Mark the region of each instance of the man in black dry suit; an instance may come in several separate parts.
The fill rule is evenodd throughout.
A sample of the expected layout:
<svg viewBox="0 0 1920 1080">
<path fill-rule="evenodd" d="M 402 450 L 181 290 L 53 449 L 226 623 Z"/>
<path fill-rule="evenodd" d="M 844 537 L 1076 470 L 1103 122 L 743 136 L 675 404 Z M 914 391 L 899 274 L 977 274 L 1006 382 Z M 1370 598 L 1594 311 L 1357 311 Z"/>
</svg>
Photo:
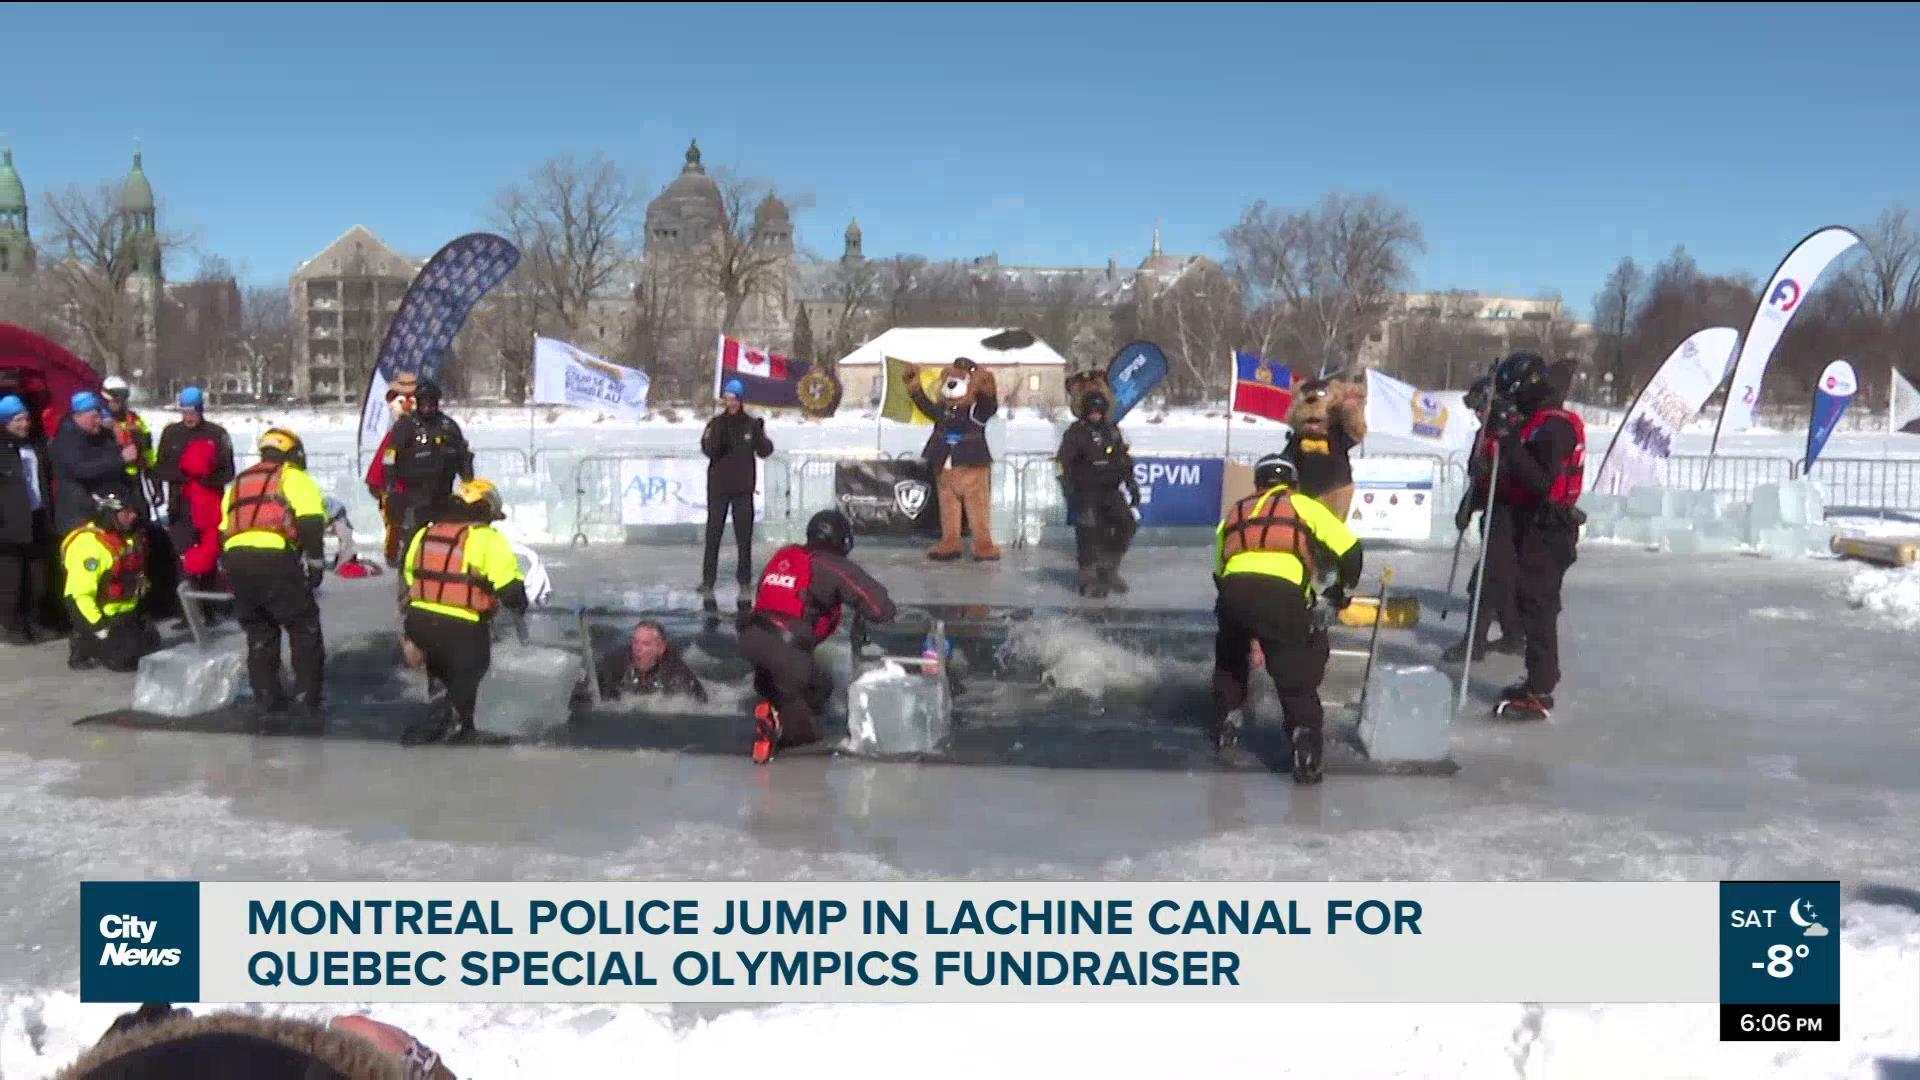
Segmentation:
<svg viewBox="0 0 1920 1080">
<path fill-rule="evenodd" d="M 748 590 L 754 568 L 752 559 L 753 499 L 757 481 L 757 458 L 767 458 L 775 449 L 765 431 L 764 419 L 747 414 L 743 405 L 744 386 L 739 379 L 728 379 L 721 394 L 722 410 L 709 421 L 702 433 L 700 447 L 710 462 L 707 479 L 707 520 L 700 590 L 709 610 L 717 577 L 720 546 L 727 518 L 732 517 L 736 546 L 736 578 L 741 590 L 736 606 L 743 612 L 752 608 Z"/>
<path fill-rule="evenodd" d="M 1104 394 L 1097 391 L 1086 394 L 1081 417 L 1065 433 L 1056 456 L 1056 471 L 1076 520 L 1075 533 L 1080 595 L 1099 598 L 1129 590 L 1117 571 L 1138 527 L 1132 510 L 1140 505 L 1140 494 L 1128 446 L 1117 425 L 1108 421 L 1109 402 Z"/>
</svg>

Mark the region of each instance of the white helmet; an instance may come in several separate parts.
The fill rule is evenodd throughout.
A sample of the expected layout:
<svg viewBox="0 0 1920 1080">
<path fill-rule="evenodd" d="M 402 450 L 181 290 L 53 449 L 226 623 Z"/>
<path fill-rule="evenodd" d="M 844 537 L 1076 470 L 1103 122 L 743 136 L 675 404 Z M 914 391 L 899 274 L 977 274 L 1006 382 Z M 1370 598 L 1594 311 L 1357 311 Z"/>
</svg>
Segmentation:
<svg viewBox="0 0 1920 1080">
<path fill-rule="evenodd" d="M 130 387 L 125 379 L 117 375 L 106 377 L 102 384 L 103 393 L 109 397 L 120 398 L 127 398 L 130 394 Z"/>
</svg>

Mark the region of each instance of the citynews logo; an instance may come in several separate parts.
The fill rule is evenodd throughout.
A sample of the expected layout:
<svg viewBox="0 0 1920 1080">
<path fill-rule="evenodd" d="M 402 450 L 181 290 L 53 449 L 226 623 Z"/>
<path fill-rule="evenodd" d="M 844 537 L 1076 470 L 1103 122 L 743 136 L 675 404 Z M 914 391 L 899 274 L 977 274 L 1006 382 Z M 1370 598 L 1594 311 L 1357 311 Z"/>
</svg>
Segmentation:
<svg viewBox="0 0 1920 1080">
<path fill-rule="evenodd" d="M 100 934 L 107 942 L 99 962 L 102 966 L 137 967 L 175 967 L 182 962 L 182 950 L 176 947 L 154 948 L 151 944 L 158 929 L 158 921 L 129 915 L 107 915 L 99 921 Z"/>
</svg>

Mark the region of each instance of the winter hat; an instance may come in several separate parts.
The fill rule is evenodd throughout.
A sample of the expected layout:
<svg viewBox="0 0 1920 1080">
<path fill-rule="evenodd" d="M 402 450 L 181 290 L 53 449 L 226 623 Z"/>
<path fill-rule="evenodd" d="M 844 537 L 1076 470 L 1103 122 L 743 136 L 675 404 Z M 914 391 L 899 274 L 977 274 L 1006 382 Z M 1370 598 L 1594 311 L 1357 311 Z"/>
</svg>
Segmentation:
<svg viewBox="0 0 1920 1080">
<path fill-rule="evenodd" d="M 15 417 L 27 414 L 28 409 L 20 397 L 12 395 L 8 395 L 0 399 L 0 423 L 8 423 Z"/>
<path fill-rule="evenodd" d="M 91 391 L 82 390 L 74 393 L 70 400 L 70 407 L 73 412 L 80 413 L 91 411 L 101 411 L 104 407 L 100 398 Z"/>
<path fill-rule="evenodd" d="M 729 396 L 743 400 L 745 387 L 742 381 L 736 378 L 727 380 L 723 386 L 722 391 L 722 397 Z"/>
<path fill-rule="evenodd" d="M 257 1080 L 404 1080 L 409 1075 L 406 1063 L 360 1036 L 302 1020 L 257 1017 L 231 1012 L 192 1017 L 179 1010 L 169 1017 L 111 1032 L 59 1074 L 60 1080 L 101 1080 L 148 1076 L 248 1077 Z"/>
<path fill-rule="evenodd" d="M 205 395 L 203 390 L 196 386 L 188 386 L 182 390 L 178 396 L 177 407 L 183 410 L 190 409 L 197 411 L 204 411 Z"/>
</svg>

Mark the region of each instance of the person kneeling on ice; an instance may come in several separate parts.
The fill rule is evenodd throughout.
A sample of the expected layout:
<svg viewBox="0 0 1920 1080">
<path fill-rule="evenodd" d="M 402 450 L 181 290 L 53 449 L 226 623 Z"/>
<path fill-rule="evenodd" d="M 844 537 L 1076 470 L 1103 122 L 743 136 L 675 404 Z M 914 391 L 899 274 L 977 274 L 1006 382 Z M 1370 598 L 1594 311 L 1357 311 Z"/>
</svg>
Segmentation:
<svg viewBox="0 0 1920 1080">
<path fill-rule="evenodd" d="M 1323 777 L 1323 708 L 1318 692 L 1331 653 L 1326 630 L 1314 617 L 1314 582 L 1321 567 L 1337 566 L 1338 582 L 1325 596 L 1335 610 L 1348 606 L 1347 591 L 1358 585 L 1364 561 L 1360 541 L 1342 521 L 1318 501 L 1295 490 L 1299 478 L 1290 459 L 1271 453 L 1255 464 L 1255 493 L 1234 503 L 1218 526 L 1215 570 L 1217 630 L 1212 692 L 1214 716 L 1208 732 L 1218 750 L 1232 745 L 1231 717 L 1247 702 L 1251 646 L 1257 642 L 1283 708 L 1283 730 L 1292 746 L 1294 779 L 1302 783 L 1316 783 Z"/>
<path fill-rule="evenodd" d="M 598 664 L 596 673 L 602 698 L 616 700 L 623 696 L 672 695 L 685 696 L 701 702 L 707 701 L 707 693 L 698 678 L 669 640 L 661 623 L 646 619 L 636 625 L 627 643 L 605 655 Z"/>
<path fill-rule="evenodd" d="M 289 731 L 287 697 L 280 678 L 282 632 L 286 635 L 295 682 L 297 719 L 310 728 L 321 722 L 325 655 L 317 593 L 324 576 L 324 497 L 317 483 L 305 472 L 306 457 L 301 439 L 288 429 L 274 428 L 263 433 L 257 446 L 262 460 L 239 473 L 225 495 L 221 510 L 222 561 L 233 589 L 236 617 L 246 637 L 248 675 L 263 735 Z"/>
<path fill-rule="evenodd" d="M 116 672 L 134 672 L 141 657 L 159 645 L 140 608 L 148 586 L 148 551 L 140 511 L 116 494 L 93 495 L 94 516 L 64 537 L 60 556 L 65 573 L 65 595 L 70 621 L 69 668 L 82 671 L 99 665 Z"/>
<path fill-rule="evenodd" d="M 529 606 L 522 574 L 508 538 L 489 524 L 505 518 L 503 502 L 494 485 L 484 479 L 463 482 L 443 504 L 430 523 L 412 536 L 403 560 L 408 602 L 404 622 L 405 637 L 419 651 L 430 678 L 446 688 L 445 699 L 426 723 L 407 728 L 402 740 L 407 745 L 435 742 L 454 744 L 484 741 L 474 722 L 479 687 L 491 664 L 491 620 L 501 607 L 523 615 Z"/>
<path fill-rule="evenodd" d="M 851 521 L 837 509 L 818 512 L 807 524 L 805 544 L 786 546 L 774 554 L 761 575 L 752 611 L 743 622 L 739 634 L 739 653 L 754 666 L 754 686 L 763 699 L 756 707 L 752 758 L 757 765 L 769 762 L 777 749 L 814 743 L 822 738 L 816 717 L 833 694 L 832 678 L 813 662 L 812 651 L 837 629 L 844 605 L 852 605 L 869 623 L 890 623 L 897 611 L 886 589 L 847 557 L 854 543 Z"/>
</svg>

